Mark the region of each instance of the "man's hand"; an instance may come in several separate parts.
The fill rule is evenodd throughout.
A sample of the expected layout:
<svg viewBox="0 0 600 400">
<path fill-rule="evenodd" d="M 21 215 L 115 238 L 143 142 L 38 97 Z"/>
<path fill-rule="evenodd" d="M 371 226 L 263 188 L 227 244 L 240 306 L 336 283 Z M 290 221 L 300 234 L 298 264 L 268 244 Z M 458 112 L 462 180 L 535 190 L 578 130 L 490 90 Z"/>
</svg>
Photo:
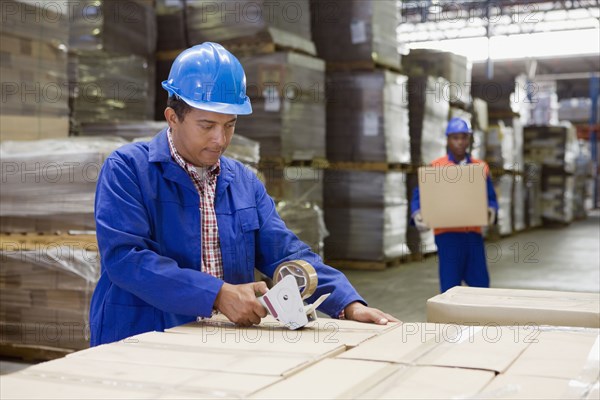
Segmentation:
<svg viewBox="0 0 600 400">
<path fill-rule="evenodd" d="M 417 228 L 419 232 L 424 232 L 429 230 L 430 228 L 424 220 L 420 212 L 417 212 L 413 217 L 413 219 Z"/>
<path fill-rule="evenodd" d="M 354 302 L 345 307 L 344 312 L 346 319 L 361 322 L 373 323 L 381 325 L 385 325 L 389 322 L 401 322 L 394 317 L 375 308 L 368 307 L 363 304 L 359 302 Z"/>
<path fill-rule="evenodd" d="M 269 291 L 265 282 L 260 281 L 246 284 L 235 285 L 224 283 L 217 296 L 214 305 L 216 309 L 225 315 L 228 319 L 236 324 L 243 326 L 249 326 L 259 324 L 262 318 L 266 316 L 267 312 L 257 299 L 257 294 L 262 295 Z"/>
</svg>

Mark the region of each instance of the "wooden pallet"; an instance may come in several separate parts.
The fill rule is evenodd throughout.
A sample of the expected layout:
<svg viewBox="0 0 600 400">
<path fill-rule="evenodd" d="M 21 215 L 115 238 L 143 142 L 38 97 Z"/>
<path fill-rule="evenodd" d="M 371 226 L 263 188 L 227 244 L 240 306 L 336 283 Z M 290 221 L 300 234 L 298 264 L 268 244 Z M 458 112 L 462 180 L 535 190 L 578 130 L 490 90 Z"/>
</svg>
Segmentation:
<svg viewBox="0 0 600 400">
<path fill-rule="evenodd" d="M 382 63 L 374 60 L 361 60 L 359 61 L 337 62 L 327 62 L 326 66 L 326 70 L 328 73 L 333 72 L 341 72 L 364 71 L 373 71 L 377 69 L 382 69 L 387 70 L 401 74 L 403 73 L 401 67 L 388 65 Z"/>
<path fill-rule="evenodd" d="M 322 158 L 315 158 L 308 160 L 287 160 L 282 157 L 261 157 L 258 167 L 260 169 L 270 169 L 268 168 L 282 169 L 286 167 L 304 167 L 316 169 L 326 169 L 330 167 L 330 163 L 326 159 Z"/>
<path fill-rule="evenodd" d="M 410 254 L 385 260 L 376 261 L 360 260 L 326 260 L 326 264 L 337 269 L 344 270 L 376 270 L 380 271 L 389 268 L 401 265 L 411 261 Z"/>
<path fill-rule="evenodd" d="M 370 171 L 387 172 L 391 171 L 404 172 L 415 172 L 420 165 L 414 165 L 398 163 L 372 162 L 330 162 L 328 169 L 335 170 L 365 171 Z"/>
<path fill-rule="evenodd" d="M 90 234 L 73 235 L 71 234 L 51 234 L 29 233 L 0 233 L 0 249 L 11 248 L 9 247 L 18 243 L 20 250 L 32 250 L 37 248 L 41 245 L 56 245 L 62 243 L 71 245 L 76 243 L 77 247 L 84 248 L 97 248 L 97 244 L 96 235 Z"/>
<path fill-rule="evenodd" d="M 8 343 L 0 343 L 0 356 L 4 357 L 8 357 L 25 361 L 30 362 L 48 361 L 64 357 L 76 351 L 72 349 L 67 349 L 44 346 L 31 345 Z"/>
</svg>

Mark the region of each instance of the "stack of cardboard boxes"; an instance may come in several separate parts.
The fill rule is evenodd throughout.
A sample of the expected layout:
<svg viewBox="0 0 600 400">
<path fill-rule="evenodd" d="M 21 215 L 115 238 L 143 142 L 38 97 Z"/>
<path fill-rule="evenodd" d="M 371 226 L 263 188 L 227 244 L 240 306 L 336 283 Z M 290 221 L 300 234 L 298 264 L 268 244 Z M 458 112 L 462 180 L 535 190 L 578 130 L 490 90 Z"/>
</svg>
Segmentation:
<svg viewBox="0 0 600 400">
<path fill-rule="evenodd" d="M 524 132 L 524 146 L 525 162 L 541 166 L 542 216 L 548 222 L 570 223 L 573 218 L 573 200 L 575 160 L 579 150 L 574 129 L 570 126 L 526 126 Z"/>
<path fill-rule="evenodd" d="M 404 215 L 407 209 L 406 193 L 388 185 L 390 181 L 404 186 L 405 171 L 392 172 L 388 165 L 410 164 L 408 120 L 407 78 L 399 73 L 400 59 L 396 29 L 399 22 L 399 10 L 395 1 L 352 1 L 311 2 L 313 35 L 318 55 L 327 62 L 327 158 L 333 169 L 326 172 L 325 183 L 329 188 L 325 194 L 325 217 L 330 236 L 325 243 L 325 254 L 328 260 L 343 268 L 348 265 L 343 261 L 384 261 L 406 255 L 406 231 Z"/>
<path fill-rule="evenodd" d="M 91 123 L 125 121 L 141 121 L 152 118 L 154 111 L 154 54 L 156 47 L 156 18 L 152 2 L 143 0 L 109 1 L 84 0 L 72 4 L 69 8 L 69 72 L 71 111 L 71 131 L 75 134 L 85 133 L 82 124 Z"/>
<path fill-rule="evenodd" d="M 2 117 L 0 123 L 0 140 L 26 140 L 64 137 L 68 136 L 69 121 L 67 67 L 67 50 L 69 29 L 67 12 L 56 3 L 46 4 L 32 4 L 21 1 L 10 0 L 2 3 L 2 23 L 0 29 L 0 46 L 2 54 L 2 65 L 0 69 L 2 76 Z"/>
</svg>

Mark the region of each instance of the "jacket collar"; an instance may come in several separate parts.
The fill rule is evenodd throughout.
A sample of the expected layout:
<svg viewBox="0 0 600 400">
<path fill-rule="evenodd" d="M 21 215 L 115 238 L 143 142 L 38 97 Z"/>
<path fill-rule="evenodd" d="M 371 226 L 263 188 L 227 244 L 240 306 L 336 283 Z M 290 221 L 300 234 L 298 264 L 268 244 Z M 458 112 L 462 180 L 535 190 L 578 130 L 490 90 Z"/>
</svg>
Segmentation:
<svg viewBox="0 0 600 400">
<path fill-rule="evenodd" d="M 167 136 L 167 128 L 165 128 L 156 135 L 149 143 L 149 162 L 166 162 L 173 161 L 170 154 Z"/>
<path fill-rule="evenodd" d="M 453 155 L 449 150 L 447 153 L 447 155 L 448 159 L 452 162 L 456 164 L 458 164 Z M 469 153 L 466 153 L 465 158 L 467 162 L 467 164 L 469 164 L 473 161 L 471 161 L 471 157 Z"/>
<path fill-rule="evenodd" d="M 164 178 L 178 183 L 196 192 L 197 191 L 192 181 L 186 172 L 172 158 L 170 152 L 167 135 L 167 128 L 165 128 L 154 137 L 149 143 L 149 162 L 153 162 L 164 163 L 163 176 Z M 217 179 L 216 196 L 221 195 L 235 177 L 233 165 L 232 161 L 226 157 L 220 156 L 221 170 Z"/>
</svg>

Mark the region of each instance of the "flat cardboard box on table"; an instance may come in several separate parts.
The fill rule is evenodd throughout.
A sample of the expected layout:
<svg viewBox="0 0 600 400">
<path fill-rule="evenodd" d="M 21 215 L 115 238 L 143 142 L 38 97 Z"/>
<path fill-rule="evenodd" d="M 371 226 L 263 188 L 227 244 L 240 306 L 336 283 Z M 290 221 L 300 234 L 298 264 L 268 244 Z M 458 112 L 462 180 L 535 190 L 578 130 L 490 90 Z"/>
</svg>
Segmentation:
<svg viewBox="0 0 600 400">
<path fill-rule="evenodd" d="M 242 398 L 281 379 L 277 377 L 258 375 L 239 374 L 227 372 L 205 371 L 156 365 L 141 366 L 124 362 L 119 363 L 75 358 L 64 358 L 33 366 L 18 373 L 2 377 L 1 386 L 2 394 L 1 398 L 16 398 L 29 399 L 36 398 L 71 399 L 94 398 L 155 398 L 165 395 L 171 398 L 195 395 L 196 398 Z"/>
<path fill-rule="evenodd" d="M 460 324 L 467 325 L 484 325 L 488 324 L 507 325 L 547 325 L 600 328 L 600 294 L 534 290 L 483 288 L 458 286 L 427 300 L 427 322 Z"/>
<path fill-rule="evenodd" d="M 54 397 L 59 398 L 198 398 L 383 398 L 545 398 L 549 397 L 584 398 L 594 395 L 600 372 L 598 329 L 558 327 L 481 326 L 423 323 L 396 324 L 385 327 L 342 321 L 319 320 L 319 322 L 341 322 L 336 328 L 333 324 L 287 332 L 297 336 L 284 336 L 281 326 L 242 328 L 231 326 L 225 319 L 217 317 L 212 320 L 176 327 L 166 332 L 149 332 L 117 342 L 74 353 L 62 359 L 31 367 L 13 374 L 1 377 L 2 398 Z"/>
<path fill-rule="evenodd" d="M 418 171 L 420 204 L 422 217 L 430 228 L 446 228 L 472 226 L 488 226 L 487 207 L 488 209 L 486 178 L 485 171 L 482 164 L 470 164 L 465 166 L 454 165 L 439 167 L 430 166 L 420 167 Z"/>
<path fill-rule="evenodd" d="M 285 346 L 285 339 L 279 339 L 269 344 L 270 338 L 264 334 L 256 344 L 241 338 L 238 342 L 235 335 L 230 335 L 221 345 L 213 346 L 217 341 L 206 342 L 199 336 L 157 332 L 151 332 L 131 337 L 126 340 L 92 348 L 71 354 L 67 357 L 112 362 L 125 362 L 141 365 L 160 365 L 169 367 L 211 371 L 280 376 L 291 374 L 325 357 L 335 355 L 345 350 L 344 345 L 339 343 L 316 343 L 312 346 L 295 345 Z"/>
<path fill-rule="evenodd" d="M 494 372 L 456 368 L 408 366 L 383 362 L 334 358 L 323 360 L 292 376 L 257 392 L 251 397 L 258 399 L 270 399 L 293 398 L 301 399 L 314 398 L 324 398 L 347 399 L 355 398 L 374 399 L 458 398 L 468 398 L 475 395 L 493 379 Z"/>
</svg>

